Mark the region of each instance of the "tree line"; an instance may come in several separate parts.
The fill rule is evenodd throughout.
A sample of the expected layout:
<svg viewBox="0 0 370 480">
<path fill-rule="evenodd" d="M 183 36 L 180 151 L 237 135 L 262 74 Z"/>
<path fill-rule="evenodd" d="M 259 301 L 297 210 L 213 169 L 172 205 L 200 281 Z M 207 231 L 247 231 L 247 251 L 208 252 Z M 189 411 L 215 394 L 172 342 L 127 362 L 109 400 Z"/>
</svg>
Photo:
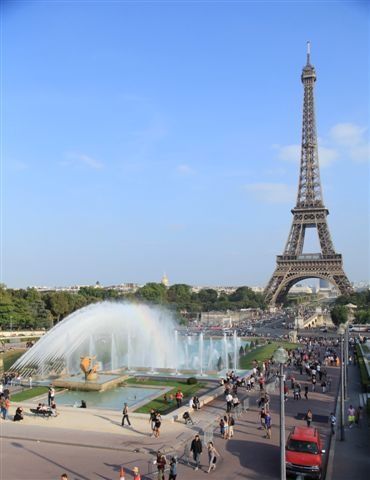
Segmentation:
<svg viewBox="0 0 370 480">
<path fill-rule="evenodd" d="M 0 329 L 5 330 L 11 329 L 15 330 L 26 329 L 48 329 L 75 311 L 90 304 L 102 301 L 132 301 L 163 305 L 177 313 L 179 320 L 183 322 L 201 312 L 214 311 L 239 310 L 245 308 L 264 308 L 265 304 L 262 294 L 253 292 L 249 287 L 241 287 L 231 294 L 223 292 L 219 293 L 215 290 L 210 288 L 201 289 L 198 293 L 193 292 L 190 286 L 183 284 L 177 284 L 167 287 L 159 283 L 148 283 L 133 293 L 124 293 L 111 289 L 105 289 L 98 286 L 94 287 L 81 287 L 78 292 L 56 291 L 40 292 L 33 288 L 21 289 L 8 289 L 4 285 L 0 286 Z"/>
<path fill-rule="evenodd" d="M 333 322 L 337 325 L 344 323 L 348 320 L 348 310 L 346 305 L 351 304 L 356 305 L 357 308 L 354 311 L 354 315 L 355 317 L 354 322 L 357 324 L 361 324 L 370 323 L 370 290 L 364 290 L 366 291 L 356 292 L 350 295 L 344 295 L 337 297 L 331 310 L 331 314 Z"/>
</svg>

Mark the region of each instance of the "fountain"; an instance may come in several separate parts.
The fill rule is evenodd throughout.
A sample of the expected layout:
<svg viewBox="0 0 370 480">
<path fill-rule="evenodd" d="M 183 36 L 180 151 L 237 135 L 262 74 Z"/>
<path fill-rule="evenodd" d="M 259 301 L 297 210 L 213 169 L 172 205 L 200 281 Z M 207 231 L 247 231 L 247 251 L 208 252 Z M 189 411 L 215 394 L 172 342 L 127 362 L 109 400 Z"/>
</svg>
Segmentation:
<svg viewBox="0 0 370 480">
<path fill-rule="evenodd" d="M 19 372 L 24 376 L 32 375 L 35 380 L 39 378 L 48 379 L 59 378 L 53 383 L 70 388 L 81 388 L 81 383 L 86 383 L 85 387 L 91 389 L 102 389 L 109 388 L 118 381 L 127 376 L 130 371 L 169 374 L 201 375 L 210 374 L 217 375 L 217 371 L 223 368 L 230 369 L 232 358 L 230 354 L 234 354 L 234 369 L 238 362 L 238 347 L 241 341 L 234 332 L 234 339 L 227 337 L 226 333 L 220 338 L 213 338 L 201 333 L 196 337 L 182 333 L 171 314 L 160 307 L 124 302 L 102 302 L 78 310 L 56 325 L 29 350 L 12 366 L 12 370 Z M 79 374 L 80 359 L 87 356 L 94 357 L 99 369 L 98 380 L 86 382 Z M 67 380 L 72 383 L 74 387 L 68 387 Z M 220 356 L 224 361 L 220 368 Z"/>
<path fill-rule="evenodd" d="M 228 344 L 226 332 L 224 332 L 224 338 L 223 336 L 224 344 L 224 363 L 226 371 L 230 370 L 229 369 L 229 361 Z"/>
<path fill-rule="evenodd" d="M 204 343 L 204 339 L 203 332 L 201 332 L 199 336 L 199 354 L 200 372 L 201 377 L 203 374 L 203 355 Z"/>
<path fill-rule="evenodd" d="M 234 361 L 233 368 L 235 371 L 238 367 L 238 354 L 239 354 L 238 350 L 237 335 L 236 330 L 234 330 L 233 337 L 234 357 Z"/>
</svg>

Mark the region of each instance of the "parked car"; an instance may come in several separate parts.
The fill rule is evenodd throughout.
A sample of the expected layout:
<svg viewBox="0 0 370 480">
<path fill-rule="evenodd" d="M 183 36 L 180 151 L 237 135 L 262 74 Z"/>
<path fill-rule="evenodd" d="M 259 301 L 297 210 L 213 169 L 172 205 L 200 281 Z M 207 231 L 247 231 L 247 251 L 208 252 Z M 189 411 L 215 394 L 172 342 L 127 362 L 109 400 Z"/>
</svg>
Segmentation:
<svg viewBox="0 0 370 480">
<path fill-rule="evenodd" d="M 300 427 L 296 426 L 293 429 L 288 438 L 286 446 L 286 471 L 288 476 L 319 479 L 322 479 L 322 454 L 326 452 L 323 450 L 319 432 L 317 428 L 309 427 Z"/>
</svg>

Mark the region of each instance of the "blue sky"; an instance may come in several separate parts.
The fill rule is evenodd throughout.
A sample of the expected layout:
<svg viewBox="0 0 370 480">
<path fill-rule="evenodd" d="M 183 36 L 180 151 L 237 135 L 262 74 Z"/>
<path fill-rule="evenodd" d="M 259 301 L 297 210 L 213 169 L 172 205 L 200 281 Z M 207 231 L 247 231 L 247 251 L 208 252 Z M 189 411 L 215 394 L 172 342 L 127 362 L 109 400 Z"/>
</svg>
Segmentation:
<svg viewBox="0 0 370 480">
<path fill-rule="evenodd" d="M 2 264 L 1 279 L 9 286 L 86 284 L 159 281 L 165 271 L 172 283 L 223 285 L 265 285 L 275 267 L 275 256 L 282 253 L 288 235 L 297 191 L 303 93 L 300 76 L 306 57 L 306 40 L 312 42 L 312 61 L 317 71 L 316 108 L 324 202 L 330 211 L 328 221 L 336 250 L 344 255 L 344 267 L 351 281 L 369 280 L 369 10 L 367 2 L 77 2 L 8 1 L 2 3 Z M 316 238 L 308 238 L 305 251 L 315 251 Z"/>
</svg>

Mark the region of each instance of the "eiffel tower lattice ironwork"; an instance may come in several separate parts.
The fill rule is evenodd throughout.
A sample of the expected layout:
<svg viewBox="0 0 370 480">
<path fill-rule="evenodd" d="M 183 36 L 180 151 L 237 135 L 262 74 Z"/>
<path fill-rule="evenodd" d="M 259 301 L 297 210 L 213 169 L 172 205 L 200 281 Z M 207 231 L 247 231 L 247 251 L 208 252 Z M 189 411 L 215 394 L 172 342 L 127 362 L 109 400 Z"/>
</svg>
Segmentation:
<svg viewBox="0 0 370 480">
<path fill-rule="evenodd" d="M 310 44 L 307 43 L 307 62 L 303 69 L 301 77 L 304 89 L 302 139 L 299 184 L 296 206 L 292 209 L 293 221 L 283 255 L 278 255 L 276 268 L 264 292 L 266 301 L 271 305 L 282 303 L 290 288 L 299 281 L 309 278 L 319 278 L 328 280 L 337 287 L 341 294 L 347 294 L 352 292 L 352 287 L 343 269 L 341 254 L 336 253 L 332 242 L 327 222 L 328 209 L 324 205 L 320 177 L 314 103 L 314 84 L 316 80 L 315 68 L 310 64 Z M 322 253 L 304 254 L 303 250 L 306 228 L 316 228 Z"/>
</svg>

